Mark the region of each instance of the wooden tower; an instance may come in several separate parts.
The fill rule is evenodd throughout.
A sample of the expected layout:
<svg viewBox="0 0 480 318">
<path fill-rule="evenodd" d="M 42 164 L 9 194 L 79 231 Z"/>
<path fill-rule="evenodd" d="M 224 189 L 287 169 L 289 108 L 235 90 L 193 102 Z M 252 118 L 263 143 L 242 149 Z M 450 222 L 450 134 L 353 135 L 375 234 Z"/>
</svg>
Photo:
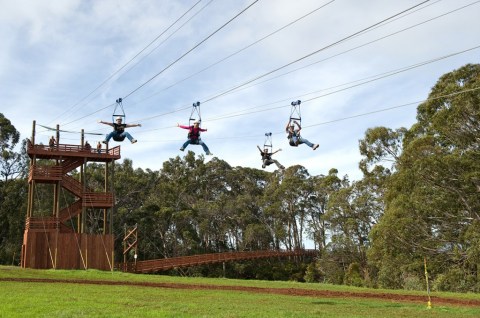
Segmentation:
<svg viewBox="0 0 480 318">
<path fill-rule="evenodd" d="M 114 161 L 120 158 L 120 145 L 110 149 L 100 149 L 85 147 L 84 142 L 83 131 L 80 145 L 63 144 L 59 142 L 60 132 L 58 125 L 56 131 L 56 142 L 53 146 L 39 144 L 35 144 L 35 121 L 33 121 L 32 138 L 27 145 L 27 152 L 30 158 L 30 164 L 28 180 L 28 203 L 21 258 L 21 266 L 25 268 L 48 269 L 87 269 L 114 270 L 114 237 L 112 227 L 114 202 L 113 183 Z M 88 162 L 105 163 L 104 184 L 104 191 L 95 191 L 87 187 L 85 171 Z M 51 214 L 46 216 L 44 211 L 39 216 L 38 207 L 37 188 L 44 184 L 48 184 L 47 192 L 52 192 L 52 198 L 48 200 L 48 204 L 52 203 Z M 103 229 L 94 233 L 88 233 L 86 226 L 87 215 L 89 211 L 96 211 L 99 215 L 103 210 Z M 79 167 L 80 173 L 71 174 Z M 69 200 L 65 199 L 65 192 L 69 195 Z M 41 206 L 45 209 L 45 201 Z"/>
</svg>

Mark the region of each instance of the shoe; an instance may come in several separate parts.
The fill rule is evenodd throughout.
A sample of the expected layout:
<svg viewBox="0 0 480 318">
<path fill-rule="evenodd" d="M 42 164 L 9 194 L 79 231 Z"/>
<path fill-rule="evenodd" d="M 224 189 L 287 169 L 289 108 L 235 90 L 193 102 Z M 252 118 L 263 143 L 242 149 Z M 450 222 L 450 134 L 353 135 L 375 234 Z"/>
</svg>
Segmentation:
<svg viewBox="0 0 480 318">
<path fill-rule="evenodd" d="M 132 139 L 131 142 L 133 144 L 137 142 L 137 140 L 136 139 Z"/>
<path fill-rule="evenodd" d="M 102 143 L 107 144 L 109 143 L 105 140 L 103 140 Z"/>
<path fill-rule="evenodd" d="M 262 168 L 264 168 L 265 170 L 266 167 L 263 163 Z"/>
<path fill-rule="evenodd" d="M 214 155 L 210 152 L 207 152 L 206 155 Z"/>
<path fill-rule="evenodd" d="M 283 170 L 286 168 L 284 166 L 280 166 L 280 169 Z"/>
<path fill-rule="evenodd" d="M 319 144 L 315 144 L 313 147 L 313 150 L 316 150 L 319 146 Z"/>
<path fill-rule="evenodd" d="M 183 147 L 178 150 L 183 151 L 184 151 L 184 148 Z"/>
</svg>

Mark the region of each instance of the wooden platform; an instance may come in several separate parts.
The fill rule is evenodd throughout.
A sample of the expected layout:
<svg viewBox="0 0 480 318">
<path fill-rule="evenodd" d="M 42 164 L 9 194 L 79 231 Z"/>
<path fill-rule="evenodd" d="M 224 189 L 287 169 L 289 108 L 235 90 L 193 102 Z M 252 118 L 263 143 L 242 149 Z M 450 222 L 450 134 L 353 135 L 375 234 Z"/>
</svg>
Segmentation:
<svg viewBox="0 0 480 318">
<path fill-rule="evenodd" d="M 57 159 L 73 157 L 81 158 L 85 158 L 89 161 L 94 162 L 107 162 L 121 158 L 119 145 L 109 149 L 101 149 L 99 152 L 95 149 L 88 150 L 84 147 L 80 145 L 58 144 L 53 147 L 49 147 L 48 145 L 34 145 L 28 141 L 27 152 L 30 158 L 45 159 Z"/>
</svg>

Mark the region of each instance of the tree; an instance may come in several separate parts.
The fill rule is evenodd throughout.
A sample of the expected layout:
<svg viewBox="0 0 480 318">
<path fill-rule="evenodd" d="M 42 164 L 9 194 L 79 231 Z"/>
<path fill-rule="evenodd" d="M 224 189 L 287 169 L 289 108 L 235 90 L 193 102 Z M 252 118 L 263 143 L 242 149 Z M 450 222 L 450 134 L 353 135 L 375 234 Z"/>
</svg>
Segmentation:
<svg viewBox="0 0 480 318">
<path fill-rule="evenodd" d="M 331 168 L 327 176 L 314 176 L 310 179 L 313 184 L 312 205 L 308 212 L 307 223 L 307 231 L 309 238 L 313 240 L 315 247 L 321 250 L 325 249 L 327 242 L 328 232 L 330 228 L 325 216 L 327 212 L 327 208 L 331 195 L 344 186 L 348 184 L 348 180 L 345 176 L 342 180 L 337 175 L 339 170 Z"/>
<path fill-rule="evenodd" d="M 379 280 L 381 285 L 389 287 L 401 287 L 404 283 L 402 278 L 412 273 L 420 275 L 423 257 L 429 257 L 431 274 L 444 278 L 452 272 L 452 277 L 457 277 L 460 270 L 470 283 L 462 285 L 463 290 L 478 290 L 478 246 L 480 242 L 478 236 L 471 234 L 478 230 L 480 202 L 479 196 L 480 162 L 479 142 L 480 124 L 480 65 L 467 65 L 441 77 L 432 90 L 427 101 L 419 105 L 417 112 L 417 122 L 404 134 L 402 142 L 403 151 L 396 161 L 396 171 L 389 180 L 385 196 L 386 209 L 385 214 L 371 232 L 373 247 L 370 254 L 372 262 L 379 268 Z"/>
<path fill-rule="evenodd" d="M 27 196 L 26 191 L 26 182 L 22 177 L 26 175 L 26 170 L 28 158 L 25 151 L 25 140 L 21 152 L 16 152 L 15 149 L 20 139 L 20 134 L 11 123 L 1 112 L 0 114 L 0 174 L 2 178 L 0 181 L 0 262 L 6 264 L 18 263 L 20 255 L 21 240 L 24 226 Z"/>
<path fill-rule="evenodd" d="M 271 195 L 273 200 L 278 200 L 279 206 L 273 205 L 274 210 L 270 209 L 270 213 L 281 222 L 276 224 L 282 224 L 281 228 L 277 228 L 277 237 L 281 237 L 287 249 L 299 249 L 304 248 L 303 239 L 305 230 L 304 227 L 306 223 L 307 213 L 312 207 L 314 203 L 313 192 L 313 184 L 309 180 L 310 175 L 307 170 L 302 166 L 297 165 L 288 168 L 285 172 L 283 176 L 278 175 L 269 186 L 274 191 L 267 191 L 266 194 Z M 282 232 L 278 233 L 279 229 Z"/>
<path fill-rule="evenodd" d="M 6 117 L 0 112 L 0 174 L 4 182 L 17 177 L 25 176 L 28 159 L 25 150 L 26 141 L 23 141 L 21 152 L 16 152 L 15 149 L 20 140 L 20 134 Z"/>
</svg>

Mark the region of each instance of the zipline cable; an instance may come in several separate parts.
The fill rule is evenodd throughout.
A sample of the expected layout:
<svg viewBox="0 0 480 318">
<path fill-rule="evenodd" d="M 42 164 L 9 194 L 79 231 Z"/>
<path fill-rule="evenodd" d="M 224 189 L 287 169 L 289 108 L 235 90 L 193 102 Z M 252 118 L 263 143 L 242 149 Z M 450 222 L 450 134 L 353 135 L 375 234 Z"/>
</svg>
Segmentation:
<svg viewBox="0 0 480 318">
<path fill-rule="evenodd" d="M 209 5 L 215 0 L 211 0 L 206 4 L 198 11 L 188 19 L 174 31 L 168 36 L 153 48 L 150 52 L 146 54 L 141 58 L 124 73 L 124 74 L 128 72 L 157 49 L 169 39 L 177 32 L 181 29 L 189 22 L 195 17 Z"/>
<path fill-rule="evenodd" d="M 124 99 L 128 97 L 143 87 L 165 71 L 183 58 L 206 41 L 242 14 L 260 0 L 255 0 L 254 2 L 237 14 L 208 36 L 193 47 L 170 64 L 148 80 L 135 89 L 124 97 L 122 98 Z M 112 106 L 115 104 L 111 104 L 96 111 L 79 118 L 75 120 L 69 122 L 65 124 L 63 124 L 64 126 L 80 120 L 90 116 Z"/>
<path fill-rule="evenodd" d="M 334 88 L 344 86 L 351 83 L 357 83 L 337 90 L 314 97 L 313 98 L 303 99 L 303 102 L 306 102 L 331 95 L 337 93 L 366 84 L 395 75 L 423 66 L 463 53 L 480 48 L 480 45 L 472 48 L 427 61 L 416 64 L 403 68 L 383 73 L 378 75 L 372 76 L 363 80 L 359 80 L 344 84 L 337 85 L 333 87 L 312 92 L 307 93 L 293 97 L 288 98 L 281 101 L 285 101 L 309 95 Z M 224 116 L 212 119 L 209 119 L 209 121 L 218 120 L 226 118 L 240 116 L 250 114 L 248 113 L 237 113 L 238 114 Z M 254 113 L 261 112 L 267 110 L 277 109 L 281 107 L 288 107 L 286 106 L 281 106 L 257 111 Z M 359 83 L 356 82 L 362 81 Z M 266 105 L 273 104 L 271 103 Z"/>
<path fill-rule="evenodd" d="M 476 1 L 456 9 L 445 13 L 441 15 L 422 22 L 401 30 L 383 37 L 367 43 L 355 48 L 346 51 L 339 54 L 343 54 L 360 47 L 365 46 L 372 43 L 393 35 L 426 23 L 439 18 L 445 16 L 449 14 L 480 2 L 480 1 Z M 143 121 L 148 120 L 176 112 L 191 108 L 187 106 L 165 113 L 161 114 L 140 119 L 139 121 Z M 242 85 L 238 85 L 233 89 L 231 89 L 216 96 L 215 98 L 219 97 L 225 95 L 229 92 L 231 92 Z M 269 74 L 275 72 L 273 71 L 272 71 L 259 77 L 263 77 Z M 296 62 L 292 62 L 280 68 L 283 68 Z M 81 119 L 89 116 L 95 113 L 95 112 L 81 118 Z M 354 34 L 358 34 L 363 31 L 359 31 Z M 246 83 L 253 82 L 255 80 L 251 80 Z M 214 98 L 211 98 L 206 101 L 214 99 Z M 312 64 L 321 62 L 318 61 Z M 374 24 L 377 25 L 382 22 Z M 394 15 L 397 16 L 401 13 Z M 422 3 L 416 6 L 424 4 Z M 410 10 L 408 9 L 402 12 Z M 270 78 L 266 81 L 271 80 Z M 340 55 L 338 54 L 333 56 Z M 385 21 L 389 19 L 385 19 Z M 328 57 L 331 58 L 333 57 Z M 306 67 L 301 67 L 304 68 Z"/>
<path fill-rule="evenodd" d="M 227 94 L 237 89 L 242 86 L 246 85 L 260 78 L 262 78 L 268 75 L 286 67 L 299 61 L 307 57 L 317 53 L 330 47 L 354 37 L 364 32 L 369 29 L 376 27 L 389 20 L 422 5 L 423 4 L 431 0 L 426 0 L 421 3 L 394 15 L 375 24 L 369 27 L 355 33 L 345 38 L 327 46 L 319 50 L 281 67 L 248 81 L 245 83 L 235 86 L 235 87 L 208 99 L 201 103 L 207 102 L 219 97 Z M 188 51 L 175 61 L 158 73 L 153 77 L 126 96 L 125 98 L 129 96 L 151 81 L 182 58 L 204 42 L 224 27 L 234 19 L 245 11 L 258 1 L 257 0 L 226 23 L 210 35 Z M 94 114 L 98 112 L 98 111 L 85 116 L 78 119 L 79 120 Z M 150 117 L 155 118 L 156 116 Z M 66 124 L 73 123 L 70 122 Z M 110 107 L 110 105 L 106 107 Z"/>
<path fill-rule="evenodd" d="M 333 2 L 334 0 L 330 2 L 319 7 L 297 19 L 293 21 L 281 28 L 267 35 L 243 48 L 216 62 L 199 71 L 184 78 L 174 83 L 139 101 L 139 103 L 144 101 L 157 95 L 205 71 L 219 64 L 241 52 L 260 42 L 297 22 Z M 427 5 L 418 9 L 381 24 L 367 31 L 357 35 L 357 36 L 371 31 L 409 15 L 433 5 L 443 0 L 438 0 L 433 3 Z M 308 65 L 271 78 L 261 82 L 251 85 L 244 87 L 247 88 L 252 87 L 279 77 L 285 75 L 292 73 L 296 71 L 310 66 L 320 62 L 320 61 Z M 329 57 L 331 58 L 340 55 L 342 53 Z M 368 43 L 364 45 L 371 44 Z M 324 59 L 323 61 L 328 59 Z"/>
<path fill-rule="evenodd" d="M 301 94 L 259 106 L 252 107 L 239 111 L 208 119 L 208 121 L 214 121 L 257 113 L 281 108 L 289 106 L 282 105 L 275 107 L 266 108 L 255 111 L 247 112 L 250 110 L 260 108 L 282 102 L 288 101 L 297 98 L 303 98 L 304 102 L 327 96 L 356 87 L 363 85 L 388 77 L 439 61 L 445 59 L 480 48 L 480 45 L 477 46 L 424 61 L 408 66 L 374 75 L 364 78 L 315 91 Z M 139 122 L 146 121 L 151 119 L 168 115 L 173 113 L 190 109 L 191 105 L 185 107 L 179 108 L 157 115 L 136 120 L 135 122 Z M 316 93 L 333 89 L 344 86 L 351 85 L 322 95 L 307 99 L 302 97 Z M 142 130 L 139 134 L 176 127 L 177 126 L 166 126 L 168 127 L 163 127 L 146 130 Z M 70 133 L 75 133 L 70 131 L 64 131 Z M 91 133 L 90 134 L 95 135 L 95 133 Z M 39 126 L 46 127 L 41 125 Z"/>
<path fill-rule="evenodd" d="M 413 105 L 417 105 L 421 103 L 454 96 L 465 93 L 472 92 L 480 90 L 480 87 L 476 87 L 464 90 L 452 93 L 434 97 L 416 101 L 393 106 L 359 114 L 336 119 L 332 120 L 309 125 L 302 125 L 302 129 L 312 127 L 330 124 L 346 120 L 370 115 L 382 112 L 384 112 Z M 259 138 L 259 135 L 241 136 L 235 135 L 237 136 L 229 136 L 213 138 L 209 138 L 209 140 L 237 139 L 248 138 Z M 151 141 L 145 140 L 145 142 L 168 142 L 174 140 L 161 140 Z M 282 134 L 286 132 L 282 131 L 280 132 L 274 132 L 271 134 Z M 283 108 L 290 107 L 290 104 L 285 106 L 275 107 L 277 108 Z M 209 121 L 208 119 L 205 121 Z"/>
<path fill-rule="evenodd" d="M 84 101 L 103 86 L 111 79 L 128 65 L 147 49 L 149 47 L 154 43 L 163 35 L 170 29 L 179 21 L 199 4 L 203 0 L 199 0 L 176 20 L 161 33 L 153 40 L 146 46 L 135 55 L 127 62 L 121 67 L 113 73 L 108 77 L 88 94 L 75 104 L 53 119 L 52 122 L 63 116 L 65 114 L 80 105 L 80 103 Z M 207 4 L 208 6 L 213 0 Z M 127 71 L 128 73 L 133 67 Z M 171 37 L 178 29 L 170 36 Z M 149 54 L 152 52 L 148 53 Z M 136 65 L 139 63 L 135 64 Z"/>
<path fill-rule="evenodd" d="M 237 14 L 224 24 L 212 33 L 189 50 L 183 54 L 178 58 L 168 65 L 163 69 L 148 80 L 132 91 L 125 96 L 124 95 L 123 99 L 127 98 L 139 90 L 147 84 L 153 80 L 165 71 L 182 59 L 187 55 L 197 48 L 226 26 L 242 14 L 259 1 L 260 0 L 256 0 L 253 2 L 247 7 Z"/>
<path fill-rule="evenodd" d="M 205 103 L 224 95 L 228 94 L 228 93 L 257 80 L 271 74 L 305 59 L 327 49 L 331 47 L 335 46 L 352 38 L 387 21 L 396 17 L 425 3 L 431 0 L 426 0 L 416 5 L 402 11 L 361 30 L 339 40 L 308 54 L 287 64 L 247 81 L 228 90 L 227 91 L 212 97 L 202 102 Z"/>
<path fill-rule="evenodd" d="M 243 85 L 248 84 L 256 80 L 257 79 L 250 80 L 243 84 L 239 85 L 235 87 L 210 98 L 207 98 L 203 103 L 207 102 L 219 97 L 261 84 L 266 82 L 308 67 L 313 65 L 324 61 L 341 55 L 371 44 L 392 36 L 416 27 L 421 25 L 432 21 L 475 4 L 479 2 L 477 1 L 458 8 L 450 11 L 443 14 L 408 27 L 387 35 L 353 48 L 339 53 L 324 59 L 315 62 L 310 64 L 279 75 L 251 85 L 241 88 Z M 143 121 L 151 119 L 162 116 L 164 115 L 160 114 L 140 119 L 139 121 Z M 282 69 L 296 62 L 293 62 L 278 68 Z M 256 78 L 263 77 L 276 71 L 275 70 L 263 75 Z M 356 37 L 363 31 L 358 31 Z M 425 7 L 415 10 L 416 11 L 423 9 Z M 378 24 L 375 28 L 379 28 Z M 434 3 L 440 2 L 439 0 Z M 369 32 L 366 31 L 362 33 Z M 381 24 L 385 25 L 386 23 Z M 185 108 L 180 109 L 184 110 Z"/>
<path fill-rule="evenodd" d="M 213 67 L 223 62 L 240 53 L 274 35 L 287 28 L 318 11 L 321 9 L 334 2 L 336 0 L 331 0 L 330 2 L 326 3 L 302 16 L 292 21 L 280 28 L 257 40 L 235 52 L 221 59 L 198 71 L 172 84 L 141 100 L 138 102 L 142 102 L 185 81 Z"/>
<path fill-rule="evenodd" d="M 293 99 L 299 98 L 321 92 L 341 87 L 340 89 L 307 99 L 303 98 L 303 102 L 309 101 L 334 94 L 340 92 L 359 86 L 392 76 L 423 66 L 433 63 L 480 48 L 480 44 L 475 47 L 452 53 L 408 66 L 374 75 L 361 79 L 337 85 L 331 87 L 286 98 L 260 106 L 255 106 L 239 111 L 208 119 L 207 121 L 215 121 L 233 117 L 243 116 L 255 113 L 267 111 L 287 107 L 290 105 L 284 105 L 262 109 L 256 111 L 248 112 L 250 110 L 275 104 L 281 102 L 289 101 Z M 178 110 L 173 110 L 171 112 L 142 119 L 137 121 L 143 121 L 172 113 Z M 176 126 L 167 126 L 169 127 L 158 128 L 147 130 L 142 130 L 141 133 L 175 127 Z M 188 109 L 188 107 L 181 109 L 183 110 Z M 342 86 L 351 85 L 347 87 Z"/>
<path fill-rule="evenodd" d="M 46 129 L 47 129 L 46 131 L 57 131 L 65 133 L 81 133 L 77 131 L 58 130 L 55 128 L 42 125 L 37 123 L 37 125 Z M 94 133 L 84 132 L 84 134 L 95 135 L 104 135 L 101 133 Z M 42 132 L 46 132 L 44 131 L 39 132 L 41 133 Z"/>
<path fill-rule="evenodd" d="M 316 64 L 320 63 L 347 53 L 374 43 L 408 30 L 432 21 L 470 6 L 480 2 L 480 1 L 477 1 L 464 6 L 445 13 L 441 15 L 435 17 L 424 21 L 414 25 L 400 30 L 395 32 L 368 42 L 350 49 L 341 52 L 331 56 L 314 62 L 287 72 L 264 80 L 250 85 L 236 88 L 227 94 L 236 92 L 256 86 L 278 78 L 295 72 L 309 67 Z"/>
</svg>

